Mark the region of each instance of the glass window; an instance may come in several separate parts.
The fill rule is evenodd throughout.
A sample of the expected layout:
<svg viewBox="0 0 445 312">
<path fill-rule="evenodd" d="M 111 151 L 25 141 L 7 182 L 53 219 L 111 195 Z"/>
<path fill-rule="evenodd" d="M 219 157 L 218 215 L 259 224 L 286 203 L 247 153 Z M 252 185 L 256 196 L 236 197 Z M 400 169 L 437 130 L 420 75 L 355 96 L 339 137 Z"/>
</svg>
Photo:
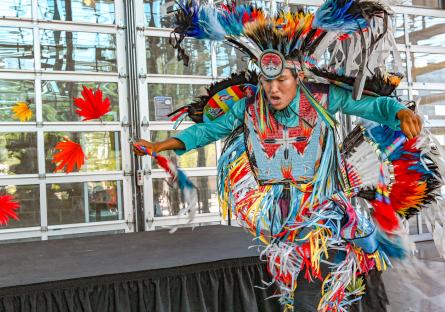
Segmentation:
<svg viewBox="0 0 445 312">
<path fill-rule="evenodd" d="M 46 185 L 47 193 L 48 219 L 48 225 L 53 225 L 107 221 L 123 219 L 122 200 L 122 185 L 121 181 L 103 181 L 99 182 L 68 183 L 56 184 L 50 184 Z"/>
<path fill-rule="evenodd" d="M 412 75 L 413 81 L 419 82 L 440 83 L 445 82 L 445 54 L 419 53 L 412 53 Z"/>
<path fill-rule="evenodd" d="M 30 70 L 34 69 L 33 35 L 31 29 L 7 27 L 0 27 L 0 69 L 7 69 Z"/>
<path fill-rule="evenodd" d="M 413 90 L 414 99 L 419 103 L 419 111 L 420 115 L 425 116 L 429 119 L 445 119 L 445 91 L 421 90 Z"/>
<path fill-rule="evenodd" d="M 48 132 L 44 134 L 46 159 L 46 172 L 54 172 L 56 165 L 52 163 L 53 156 L 57 151 L 54 149 L 55 145 L 65 137 L 81 145 L 86 158 L 80 172 L 103 171 L 115 171 L 121 169 L 121 159 L 120 136 L 120 132 L 77 132 L 73 133 L 63 132 Z"/>
<path fill-rule="evenodd" d="M 394 36 L 397 44 L 405 44 L 405 38 L 404 33 L 405 23 L 403 14 L 395 14 L 391 16 L 392 25 L 394 30 Z"/>
<path fill-rule="evenodd" d="M 190 59 L 188 66 L 184 66 L 183 62 L 177 60 L 177 51 L 169 43 L 169 38 L 148 36 L 146 39 L 147 72 L 153 74 L 187 75 L 195 75 L 210 76 L 212 75 L 211 62 L 211 51 L 209 41 L 187 38 L 181 43 Z"/>
<path fill-rule="evenodd" d="M 78 121 L 82 119 L 79 115 L 75 113 L 77 107 L 73 105 L 74 101 L 74 98 L 80 98 L 83 90 L 83 85 L 96 91 L 99 88 L 103 91 L 103 99 L 108 97 L 111 103 L 111 111 L 101 118 L 104 121 L 115 121 L 119 120 L 119 107 L 118 84 L 114 82 L 78 82 L 56 81 L 42 81 L 42 94 L 43 116 L 43 121 Z"/>
<path fill-rule="evenodd" d="M 114 24 L 115 20 L 115 13 L 114 0 L 66 0 L 62 1 L 46 0 L 38 0 L 38 6 L 39 18 L 46 20 L 57 20 L 66 21 L 83 22 L 103 24 Z"/>
<path fill-rule="evenodd" d="M 441 8 L 440 4 L 440 0 L 402 0 L 400 3 L 400 5 L 411 6 L 419 7 L 434 8 L 434 9 Z"/>
<path fill-rule="evenodd" d="M 237 49 L 229 45 L 221 43 L 217 43 L 216 48 L 216 55 L 217 75 L 220 77 L 228 77 L 232 73 L 247 69 L 247 63 L 248 57 Z"/>
<path fill-rule="evenodd" d="M 177 9 L 177 5 L 175 1 L 157 0 L 144 0 L 144 5 L 145 25 L 151 27 L 164 27 L 169 28 L 173 27 L 174 18 L 173 13 L 174 10 Z"/>
<path fill-rule="evenodd" d="M 180 209 L 184 207 L 184 200 L 181 196 L 181 192 L 177 189 L 172 188 L 167 179 L 153 179 L 153 185 L 154 207 L 156 217 L 169 216 L 173 216 L 178 215 Z M 198 188 L 199 213 L 219 212 L 216 185 L 216 177 L 212 176 L 210 177 L 191 177 L 190 180 Z"/>
<path fill-rule="evenodd" d="M 436 46 L 445 47 L 445 18 L 432 17 L 428 16 L 424 16 L 408 15 L 407 26 L 408 24 L 408 32 L 410 43 L 414 45 L 419 45 Z"/>
<path fill-rule="evenodd" d="M 38 173 L 37 148 L 37 135 L 33 132 L 25 133 L 27 132 L 18 132 L 16 133 L 0 133 L 0 175 L 30 174 L 34 174 Z"/>
<path fill-rule="evenodd" d="M 6 226 L 1 226 L 0 229 L 28 227 L 36 226 L 40 226 L 40 192 L 39 185 L 10 185 L 6 186 L 0 186 L 0 196 L 9 195 L 13 196 L 15 201 L 17 201 L 21 206 L 16 210 L 19 220 L 10 219 Z"/>
<path fill-rule="evenodd" d="M 408 220 L 409 226 L 409 233 L 410 235 L 414 235 L 419 234 L 418 227 L 418 223 L 417 218 L 419 217 L 415 216 L 413 216 Z"/>
<path fill-rule="evenodd" d="M 405 82 L 407 81 L 407 77 L 406 72 L 407 71 L 406 54 L 405 52 L 399 52 L 399 53 L 401 60 L 401 64 L 397 63 L 393 53 L 389 54 L 385 61 L 386 69 L 389 72 L 401 72 L 405 75 L 402 81 Z"/>
<path fill-rule="evenodd" d="M 409 99 L 408 90 L 404 89 L 400 89 L 398 87 L 395 91 L 395 95 L 402 101 L 408 101 Z"/>
<path fill-rule="evenodd" d="M 2 16 L 20 18 L 31 18 L 31 10 L 32 6 L 31 4 L 31 0 L 4 0 L 0 1 L 0 11 Z"/>
<path fill-rule="evenodd" d="M 32 115 L 29 121 L 35 121 L 35 108 L 34 85 L 34 81 L 26 80 L 6 80 L 0 79 L 0 121 L 18 121 L 12 108 L 16 105 L 21 102 L 26 103 L 31 110 L 32 111 Z"/>
<path fill-rule="evenodd" d="M 162 154 L 167 157 L 175 163 L 180 167 L 185 168 L 208 167 L 216 167 L 216 149 L 215 144 L 210 144 L 205 147 L 193 150 L 186 153 L 179 157 L 173 151 L 165 152 Z M 165 140 L 173 135 L 179 131 L 150 131 L 151 141 L 156 142 Z M 153 161 L 152 163 L 154 168 L 158 169 L 160 167 Z"/>
<path fill-rule="evenodd" d="M 54 30 L 41 30 L 41 65 L 42 69 L 47 70 L 82 71 L 105 72 L 116 72 L 116 36 L 113 34 L 107 34 L 83 32 L 73 32 Z"/>
<path fill-rule="evenodd" d="M 166 115 L 180 107 L 190 104 L 197 96 L 206 94 L 206 87 L 202 85 L 184 84 L 148 84 L 149 112 L 150 120 L 161 121 L 170 119 Z"/>
<path fill-rule="evenodd" d="M 438 141 L 442 148 L 445 148 L 445 127 L 437 127 L 435 128 L 430 128 L 427 130 L 431 131 L 431 132 Z"/>
</svg>

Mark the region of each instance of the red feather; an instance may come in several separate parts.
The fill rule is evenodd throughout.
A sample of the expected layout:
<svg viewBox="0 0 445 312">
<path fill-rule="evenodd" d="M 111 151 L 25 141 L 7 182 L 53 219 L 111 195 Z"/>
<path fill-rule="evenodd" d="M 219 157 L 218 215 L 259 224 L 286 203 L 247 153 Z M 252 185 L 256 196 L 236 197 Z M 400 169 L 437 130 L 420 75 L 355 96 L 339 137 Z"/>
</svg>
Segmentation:
<svg viewBox="0 0 445 312">
<path fill-rule="evenodd" d="M 59 142 L 56 144 L 55 149 L 60 151 L 58 153 L 54 154 L 52 162 L 58 164 L 54 172 L 56 172 L 65 168 L 65 173 L 71 173 L 76 165 L 78 171 L 84 163 L 85 158 L 84 153 L 80 144 L 73 142 L 66 138 L 65 141 Z"/>
<path fill-rule="evenodd" d="M 396 216 L 396 214 L 391 205 L 374 199 L 371 203 L 374 209 L 373 216 L 376 221 L 385 232 L 391 232 L 395 230 L 399 227 L 399 221 Z"/>
<path fill-rule="evenodd" d="M 16 220 L 19 220 L 15 210 L 17 210 L 20 206 L 18 202 L 14 201 L 13 197 L 9 195 L 4 195 L 6 196 L 0 196 L 0 224 L 5 226 L 8 222 L 10 218 L 12 218 Z"/>
<path fill-rule="evenodd" d="M 83 98 L 74 98 L 74 105 L 80 109 L 75 110 L 79 116 L 83 117 L 82 121 L 85 121 L 94 119 L 98 119 L 110 111 L 110 102 L 109 98 L 102 99 L 102 92 L 99 88 L 93 93 L 93 89 L 83 86 L 83 90 L 81 94 Z"/>
</svg>

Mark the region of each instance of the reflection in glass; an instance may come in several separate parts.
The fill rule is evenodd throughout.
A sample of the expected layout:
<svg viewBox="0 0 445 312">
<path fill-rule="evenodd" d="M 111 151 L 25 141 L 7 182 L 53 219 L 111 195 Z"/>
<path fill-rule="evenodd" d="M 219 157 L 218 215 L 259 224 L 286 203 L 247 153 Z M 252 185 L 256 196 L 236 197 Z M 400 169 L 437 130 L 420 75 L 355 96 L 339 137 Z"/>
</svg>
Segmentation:
<svg viewBox="0 0 445 312">
<path fill-rule="evenodd" d="M 38 173 L 37 146 L 37 136 L 35 132 L 18 132 L 16 133 L 0 133 L 0 175 L 30 174 L 34 174 Z"/>
<path fill-rule="evenodd" d="M 163 152 L 163 155 L 167 157 L 180 167 L 183 168 L 210 167 L 216 167 L 216 149 L 215 144 L 210 144 L 205 147 L 193 150 L 186 153 L 178 157 L 175 152 L 171 151 L 167 152 Z M 165 140 L 173 135 L 179 131 L 151 131 L 151 141 L 156 142 Z M 153 160 L 152 163 L 153 168 L 159 169 L 159 167 Z"/>
<path fill-rule="evenodd" d="M 33 113 L 31 119 L 28 121 L 35 121 L 35 109 L 34 86 L 34 81 L 26 80 L 6 80 L 0 79 L 0 122 L 5 121 L 17 121 L 11 108 L 19 102 L 26 102 Z"/>
<path fill-rule="evenodd" d="M 5 27 L 0 27 L 0 69 L 9 69 L 32 70 L 34 67 L 33 38 L 32 29 Z"/>
<path fill-rule="evenodd" d="M 419 114 L 427 119 L 445 119 L 445 91 L 423 90 L 413 90 L 414 99 L 420 104 L 418 108 L 419 110 Z"/>
<path fill-rule="evenodd" d="M 10 219 L 7 226 L 0 226 L 0 232 L 2 228 L 3 229 L 25 227 L 40 226 L 40 192 L 39 185 L 9 185 L 5 186 L 0 186 L 0 196 L 9 195 L 13 196 L 15 201 L 17 201 L 21 206 L 16 210 L 19 220 Z"/>
<path fill-rule="evenodd" d="M 436 17 L 426 16 L 408 15 L 407 19 L 408 31 L 409 39 L 411 44 L 416 45 L 439 46 L 444 47 L 445 45 L 445 18 L 440 18 Z"/>
<path fill-rule="evenodd" d="M 391 16 L 391 21 L 394 32 L 394 36 L 397 44 L 405 44 L 405 33 L 404 28 L 405 30 L 405 24 L 404 15 L 402 14 L 395 14 Z"/>
<path fill-rule="evenodd" d="M 115 18 L 115 13 L 114 0 L 66 0 L 62 1 L 46 0 L 38 0 L 38 6 L 39 18 L 46 20 L 57 20 L 66 21 L 83 22 L 103 24 L 114 24 Z"/>
<path fill-rule="evenodd" d="M 119 132 L 64 132 L 48 132 L 44 134 L 46 158 L 45 156 L 46 172 L 54 172 L 56 165 L 52 163 L 53 155 L 57 152 L 54 148 L 57 143 L 66 137 L 82 146 L 86 158 L 85 162 L 80 171 L 82 172 L 101 171 L 113 171 L 120 170 L 121 166 L 121 158 L 120 137 Z"/>
<path fill-rule="evenodd" d="M 177 9 L 177 5 L 175 1 L 157 0 L 144 0 L 144 5 L 145 25 L 151 27 L 162 27 L 169 28 L 173 27 L 173 22 L 174 20 L 173 13 L 168 14 L 176 9 Z"/>
<path fill-rule="evenodd" d="M 58 184 L 50 184 L 46 185 L 47 193 L 48 219 L 48 225 L 53 225 L 95 222 L 117 220 L 123 219 L 122 192 L 122 185 L 121 181 L 102 181 L 100 182 L 66 183 Z"/>
<path fill-rule="evenodd" d="M 413 81 L 421 82 L 438 83 L 443 83 L 445 80 L 445 54 L 418 53 L 412 53 L 412 73 Z"/>
<path fill-rule="evenodd" d="M 205 86 L 190 84 L 148 84 L 149 112 L 150 120 L 155 120 L 157 121 L 164 120 L 168 121 L 169 119 L 166 115 L 180 107 L 190 104 L 194 99 L 195 97 L 206 94 Z M 171 105 L 166 105 L 169 101 Z"/>
<path fill-rule="evenodd" d="M 401 2 L 400 0 L 400 5 L 409 6 L 421 7 L 432 8 L 440 8 L 440 0 L 402 0 Z"/>
<path fill-rule="evenodd" d="M 395 88 L 395 94 L 397 97 L 399 101 L 408 101 L 409 99 L 408 90 L 404 89 L 397 88 L 396 90 Z"/>
<path fill-rule="evenodd" d="M 181 196 L 181 192 L 177 189 L 173 189 L 170 185 L 168 179 L 153 179 L 153 192 L 155 216 L 157 217 L 166 216 L 173 216 L 178 215 L 180 209 L 184 207 L 184 200 Z M 216 177 L 211 176 L 209 177 L 190 177 L 191 182 L 198 188 L 199 213 L 218 212 L 218 205 L 216 185 Z"/>
<path fill-rule="evenodd" d="M 53 30 L 41 30 L 41 65 L 42 69 L 47 70 L 82 71 L 105 72 L 116 72 L 116 36 L 112 34 L 81 32 L 73 32 Z"/>
<path fill-rule="evenodd" d="M 75 97 L 80 99 L 83 85 L 96 91 L 98 87 L 102 90 L 104 99 L 108 97 L 111 103 L 111 111 L 100 119 L 104 121 L 115 121 L 119 120 L 119 109 L 118 84 L 114 82 L 78 82 L 56 81 L 42 81 L 42 94 L 43 116 L 44 121 L 78 121 L 82 119 L 79 115 L 75 113 L 77 107 L 73 105 Z"/>
<path fill-rule="evenodd" d="M 216 59 L 217 73 L 218 77 L 228 77 L 232 73 L 247 69 L 247 65 L 248 63 L 245 59 L 245 55 L 235 48 L 226 44 L 221 43 L 217 43 L 216 48 Z"/>
<path fill-rule="evenodd" d="M 1 16 L 20 18 L 31 18 L 31 8 L 32 10 L 31 0 L 3 0 L 1 1 L 0 2 L 0 11 Z"/>
<path fill-rule="evenodd" d="M 394 54 L 392 53 L 389 54 L 385 61 L 385 64 L 387 72 L 393 72 L 393 73 L 397 72 L 401 72 L 405 74 L 404 79 L 403 77 L 402 82 L 406 82 L 407 81 L 406 68 L 406 53 L 404 52 L 399 52 L 399 53 L 401 60 L 399 65 L 394 57 Z"/>
<path fill-rule="evenodd" d="M 198 40 L 187 38 L 181 43 L 190 59 L 188 67 L 184 66 L 183 62 L 177 60 L 177 52 L 169 43 L 169 38 L 155 37 L 148 36 L 146 39 L 146 47 L 147 69 L 147 73 L 158 74 L 185 75 L 194 75 L 211 76 L 212 72 L 211 67 L 211 58 L 210 45 L 209 41 Z"/>
<path fill-rule="evenodd" d="M 442 148 L 445 148 L 445 127 L 437 127 L 435 128 L 428 128 L 428 129 L 434 136 L 438 141 L 441 144 Z"/>
<path fill-rule="evenodd" d="M 419 234 L 418 227 L 418 222 L 417 220 L 418 216 L 413 216 L 408 220 L 409 226 L 409 233 L 410 235 L 414 235 Z"/>
</svg>

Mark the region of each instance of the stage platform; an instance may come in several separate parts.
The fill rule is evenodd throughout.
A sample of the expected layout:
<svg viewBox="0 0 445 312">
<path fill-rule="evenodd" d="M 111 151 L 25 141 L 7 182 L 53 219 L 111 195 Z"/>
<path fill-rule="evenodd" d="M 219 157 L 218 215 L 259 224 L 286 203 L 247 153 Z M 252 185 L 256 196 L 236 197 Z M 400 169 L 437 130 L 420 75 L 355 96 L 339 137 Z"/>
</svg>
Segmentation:
<svg viewBox="0 0 445 312">
<path fill-rule="evenodd" d="M 253 243 L 250 235 L 240 228 L 223 226 L 207 226 L 203 227 L 178 229 L 173 235 L 166 231 L 121 234 L 24 243 L 19 243 L 0 245 L 0 311 L 15 312 L 56 312 L 61 311 L 118 312 L 144 311 L 157 312 L 206 312 L 277 311 L 281 310 L 276 300 L 264 300 L 273 293 L 273 287 L 265 290 L 253 286 L 260 285 L 262 280 L 269 280 L 264 267 L 260 262 L 255 248 L 249 248 Z"/>
<path fill-rule="evenodd" d="M 250 235 L 240 228 L 224 226 L 206 226 L 180 229 L 174 234 L 163 231 L 109 235 L 0 245 L 0 312 L 171 312 L 278 312 L 282 310 L 276 299 L 265 299 L 273 294 L 274 288 L 263 289 L 256 287 L 269 280 L 264 264 L 259 261 L 257 249 L 248 247 L 253 245 Z M 408 281 L 391 270 L 383 273 L 384 288 L 380 279 L 367 278 L 367 287 L 374 290 L 364 298 L 359 306 L 354 306 L 351 311 L 385 311 L 381 307 L 386 302 L 385 287 L 388 294 L 391 312 L 413 311 L 430 312 L 442 311 L 445 304 L 445 285 L 437 280 L 445 280 L 445 263 L 438 255 L 431 241 L 418 244 L 419 258 L 438 278 L 425 277 Z M 319 289 L 299 279 L 298 311 L 315 311 Z"/>
</svg>

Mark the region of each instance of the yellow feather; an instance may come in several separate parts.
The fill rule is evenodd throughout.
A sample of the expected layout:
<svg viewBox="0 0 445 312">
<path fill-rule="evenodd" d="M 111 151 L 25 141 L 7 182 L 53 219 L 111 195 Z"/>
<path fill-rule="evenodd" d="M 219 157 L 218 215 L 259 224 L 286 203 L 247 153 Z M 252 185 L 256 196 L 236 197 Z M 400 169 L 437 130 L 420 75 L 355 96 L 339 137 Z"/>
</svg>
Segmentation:
<svg viewBox="0 0 445 312">
<path fill-rule="evenodd" d="M 20 120 L 22 122 L 29 121 L 32 117 L 33 113 L 26 102 L 17 102 L 12 108 L 12 110 L 14 113 L 13 117 L 16 119 Z"/>
</svg>

